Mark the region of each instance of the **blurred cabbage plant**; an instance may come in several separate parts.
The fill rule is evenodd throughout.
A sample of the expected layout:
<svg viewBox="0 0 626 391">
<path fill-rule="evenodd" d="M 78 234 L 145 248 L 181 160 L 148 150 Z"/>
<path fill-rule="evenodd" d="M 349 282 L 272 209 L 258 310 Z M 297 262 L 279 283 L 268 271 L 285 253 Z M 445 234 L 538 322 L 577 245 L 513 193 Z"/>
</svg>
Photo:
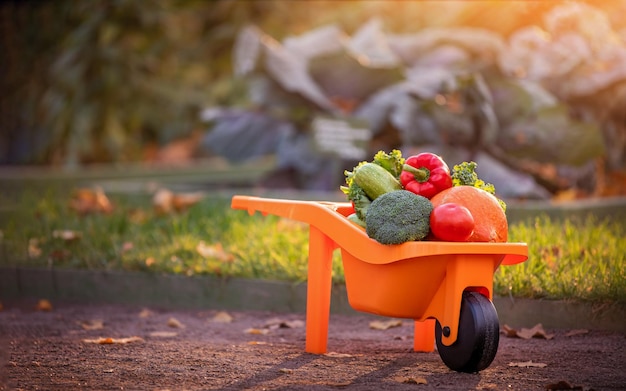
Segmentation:
<svg viewBox="0 0 626 391">
<path fill-rule="evenodd" d="M 272 118 L 278 123 L 268 127 L 268 120 L 248 121 L 234 127 L 221 126 L 222 121 L 232 121 L 232 114 L 212 117 L 213 128 L 204 139 L 207 148 L 232 160 L 253 159 L 263 154 L 276 154 L 279 160 L 278 170 L 289 169 L 310 176 L 329 175 L 329 169 L 352 163 L 314 150 L 315 129 L 310 126 L 316 117 L 323 115 L 345 120 L 356 119 L 363 121 L 372 134 L 365 156 L 372 155 L 379 149 L 400 148 L 406 155 L 423 149 L 439 152 L 450 165 L 465 160 L 482 160 L 490 163 L 480 167 L 481 176 L 505 191 L 504 197 L 541 198 L 583 182 L 588 184 L 585 190 L 593 191 L 594 159 L 607 156 L 610 168 L 621 169 L 625 164 L 625 123 L 613 120 L 620 102 L 597 106 L 592 103 L 602 98 L 608 89 L 618 88 L 626 82 L 626 45 L 611 29 L 601 11 L 590 6 L 567 3 L 545 14 L 545 30 L 538 26 L 523 27 L 506 39 L 494 32 L 471 27 L 427 28 L 411 34 L 388 34 L 379 19 L 369 20 L 350 36 L 335 25 L 327 25 L 297 36 L 291 36 L 279 42 L 252 25 L 242 30 L 234 50 L 234 72 L 247 83 L 256 116 Z M 570 167 L 568 178 L 557 178 L 537 166 Z M 247 140 L 235 150 L 225 147 L 237 140 Z M 624 94 L 612 95 L 624 103 Z M 517 188 L 511 181 L 528 184 Z M 311 181 L 317 184 L 328 185 L 328 181 Z"/>
</svg>

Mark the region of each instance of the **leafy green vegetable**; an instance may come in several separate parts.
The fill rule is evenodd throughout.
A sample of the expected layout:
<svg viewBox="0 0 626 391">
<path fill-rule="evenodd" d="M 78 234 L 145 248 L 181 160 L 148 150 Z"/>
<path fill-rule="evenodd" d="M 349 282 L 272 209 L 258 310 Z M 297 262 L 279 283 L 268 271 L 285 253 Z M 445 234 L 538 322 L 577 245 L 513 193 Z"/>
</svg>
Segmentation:
<svg viewBox="0 0 626 391">
<path fill-rule="evenodd" d="M 348 190 L 348 194 L 347 192 L 348 199 L 352 201 L 354 205 L 355 213 L 357 214 L 358 218 L 364 221 L 368 208 L 372 202 L 361 187 L 356 184 L 353 181 Z"/>
<path fill-rule="evenodd" d="M 397 179 L 398 179 L 403 169 L 405 159 L 403 158 L 400 150 L 395 149 L 388 153 L 382 151 L 378 151 L 375 155 L 372 162 L 381 166 L 393 175 Z"/>
<path fill-rule="evenodd" d="M 354 213 L 347 216 L 347 219 L 352 222 L 363 228 L 367 227 L 366 226 L 365 221 L 364 221 L 358 217 L 359 216 L 355 213 Z"/>
</svg>

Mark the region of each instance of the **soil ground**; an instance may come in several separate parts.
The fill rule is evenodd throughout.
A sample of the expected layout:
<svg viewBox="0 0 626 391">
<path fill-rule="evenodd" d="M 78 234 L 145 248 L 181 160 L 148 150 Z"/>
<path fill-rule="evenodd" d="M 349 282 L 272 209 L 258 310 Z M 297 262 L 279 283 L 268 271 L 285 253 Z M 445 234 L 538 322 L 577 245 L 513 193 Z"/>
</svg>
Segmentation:
<svg viewBox="0 0 626 391">
<path fill-rule="evenodd" d="M 250 311 L 221 313 L 216 310 L 172 310 L 114 305 L 82 305 L 55 303 L 51 311 L 34 310 L 33 303 L 5 303 L 0 315 L 0 390 L 342 390 L 544 390 L 549 389 L 626 390 L 626 339 L 624 334 L 598 331 L 546 330 L 553 338 L 512 339 L 501 334 L 498 354 L 489 368 L 476 374 L 459 373 L 449 370 L 436 352 L 420 353 L 412 351 L 412 322 L 404 320 L 399 326 L 381 330 L 370 328 L 373 320 L 389 320 L 368 315 L 331 315 L 329 331 L 328 353 L 324 355 L 307 354 L 304 350 L 305 336 L 304 315 Z M 140 338 L 128 343 L 99 344 L 92 341 L 101 338 Z"/>
</svg>

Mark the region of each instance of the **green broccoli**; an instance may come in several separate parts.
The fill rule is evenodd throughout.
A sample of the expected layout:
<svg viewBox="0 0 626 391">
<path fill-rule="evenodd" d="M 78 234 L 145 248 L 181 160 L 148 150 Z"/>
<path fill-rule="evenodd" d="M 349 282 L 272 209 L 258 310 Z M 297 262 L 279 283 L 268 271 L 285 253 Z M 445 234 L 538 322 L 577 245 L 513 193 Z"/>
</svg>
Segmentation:
<svg viewBox="0 0 626 391">
<path fill-rule="evenodd" d="M 430 228 L 430 215 L 433 209 L 432 203 L 426 198 L 405 190 L 396 190 L 382 195 L 377 198 L 369 205 L 366 216 L 366 232 L 368 236 L 383 244 L 399 244 L 404 242 L 424 239 L 428 235 Z"/>
<path fill-rule="evenodd" d="M 403 158 L 400 150 L 395 149 L 388 153 L 382 151 L 378 151 L 375 155 L 372 162 L 378 164 L 384 168 L 398 179 L 402 172 L 405 161 L 405 159 Z"/>
<path fill-rule="evenodd" d="M 459 186 L 463 185 L 472 186 L 483 190 L 493 195 L 496 194 L 495 186 L 480 179 L 475 171 L 478 165 L 472 161 L 470 162 L 465 162 L 454 166 L 451 175 L 453 186 Z M 506 206 L 505 202 L 498 198 L 499 203 L 505 212 L 506 210 Z"/>
<path fill-rule="evenodd" d="M 458 186 L 463 185 L 476 187 L 481 188 L 486 191 L 492 194 L 495 194 L 495 188 L 494 186 L 479 179 L 478 175 L 475 171 L 478 165 L 472 161 L 470 162 L 464 162 L 458 165 L 454 165 L 451 176 L 454 186 Z"/>
</svg>

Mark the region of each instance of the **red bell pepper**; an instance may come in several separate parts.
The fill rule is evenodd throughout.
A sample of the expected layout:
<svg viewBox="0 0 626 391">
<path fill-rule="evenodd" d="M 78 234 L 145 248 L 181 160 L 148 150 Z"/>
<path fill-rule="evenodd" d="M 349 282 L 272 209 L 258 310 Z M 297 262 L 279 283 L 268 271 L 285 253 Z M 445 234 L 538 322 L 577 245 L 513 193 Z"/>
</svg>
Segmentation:
<svg viewBox="0 0 626 391">
<path fill-rule="evenodd" d="M 435 154 L 429 153 L 421 153 L 407 158 L 403 167 L 403 170 L 400 176 L 400 181 L 406 190 L 425 197 L 429 199 L 441 191 L 453 186 L 449 168 L 442 158 Z"/>
</svg>

